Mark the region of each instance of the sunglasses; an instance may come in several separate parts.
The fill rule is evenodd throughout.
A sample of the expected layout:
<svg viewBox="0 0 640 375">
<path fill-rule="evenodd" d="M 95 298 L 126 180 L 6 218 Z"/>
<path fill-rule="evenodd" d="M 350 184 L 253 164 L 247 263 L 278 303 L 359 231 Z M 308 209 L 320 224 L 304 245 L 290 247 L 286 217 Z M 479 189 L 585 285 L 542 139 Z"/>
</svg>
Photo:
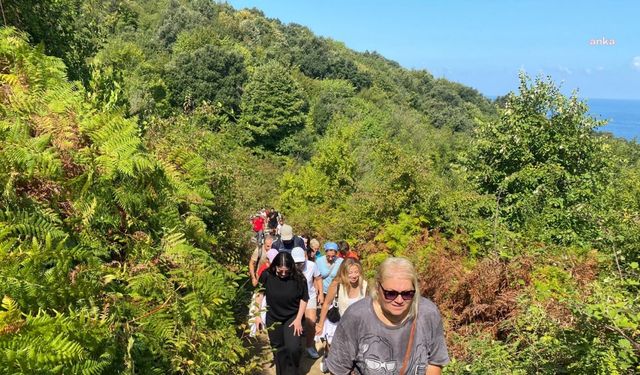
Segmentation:
<svg viewBox="0 0 640 375">
<path fill-rule="evenodd" d="M 290 272 L 291 271 L 287 268 L 282 269 L 280 268 L 276 268 L 276 275 L 281 276 L 287 276 Z"/>
<path fill-rule="evenodd" d="M 401 296 L 403 300 L 407 301 L 413 299 L 415 295 L 415 290 L 402 291 L 400 292 L 393 290 L 385 290 L 379 282 L 378 284 L 383 293 L 384 298 L 388 301 L 392 301 L 396 299 L 399 295 Z"/>
</svg>

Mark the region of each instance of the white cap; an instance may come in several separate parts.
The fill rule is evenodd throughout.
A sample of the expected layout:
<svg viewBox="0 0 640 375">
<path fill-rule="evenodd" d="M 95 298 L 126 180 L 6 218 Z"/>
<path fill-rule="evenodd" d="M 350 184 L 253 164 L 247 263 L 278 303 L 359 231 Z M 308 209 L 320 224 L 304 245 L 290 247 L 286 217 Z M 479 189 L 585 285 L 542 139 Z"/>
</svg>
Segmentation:
<svg viewBox="0 0 640 375">
<path fill-rule="evenodd" d="M 287 224 L 283 224 L 280 230 L 280 235 L 282 240 L 285 241 L 290 241 L 293 237 L 293 231 L 291 226 Z"/>
<path fill-rule="evenodd" d="M 292 250 L 291 254 L 295 263 L 304 262 L 306 259 L 304 250 L 300 247 L 294 247 Z"/>
</svg>

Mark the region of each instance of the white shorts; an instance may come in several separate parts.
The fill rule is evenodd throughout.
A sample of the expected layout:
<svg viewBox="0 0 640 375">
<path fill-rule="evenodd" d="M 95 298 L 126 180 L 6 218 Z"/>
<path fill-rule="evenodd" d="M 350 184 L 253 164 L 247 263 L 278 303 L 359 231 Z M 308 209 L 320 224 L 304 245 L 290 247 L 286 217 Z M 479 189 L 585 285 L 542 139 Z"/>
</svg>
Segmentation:
<svg viewBox="0 0 640 375">
<path fill-rule="evenodd" d="M 337 323 L 333 323 L 327 319 L 325 319 L 323 326 L 323 331 L 319 336 L 315 336 L 315 341 L 320 341 L 321 339 L 325 339 L 330 345 L 335 332 L 335 331 L 337 327 Z"/>
<path fill-rule="evenodd" d="M 306 309 L 317 309 L 317 295 L 310 295 L 307 304 Z"/>
</svg>

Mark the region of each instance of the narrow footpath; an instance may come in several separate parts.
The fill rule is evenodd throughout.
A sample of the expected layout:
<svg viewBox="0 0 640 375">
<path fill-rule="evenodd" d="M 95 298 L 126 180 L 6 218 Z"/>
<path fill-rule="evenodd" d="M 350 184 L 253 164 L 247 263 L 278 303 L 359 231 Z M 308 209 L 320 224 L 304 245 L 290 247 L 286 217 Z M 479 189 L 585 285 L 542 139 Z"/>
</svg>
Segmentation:
<svg viewBox="0 0 640 375">
<path fill-rule="evenodd" d="M 316 346 L 320 355 L 321 355 L 320 359 L 315 360 L 310 358 L 303 352 L 300 367 L 300 375 L 324 375 L 320 370 L 320 364 L 324 351 L 324 347 L 322 343 L 317 343 Z M 262 354 L 261 357 L 267 359 L 272 359 L 273 357 L 270 351 L 270 348 L 266 334 L 263 334 L 258 337 L 257 347 L 258 345 Z M 275 366 L 272 360 L 266 361 L 266 362 L 261 375 L 276 375 Z"/>
</svg>

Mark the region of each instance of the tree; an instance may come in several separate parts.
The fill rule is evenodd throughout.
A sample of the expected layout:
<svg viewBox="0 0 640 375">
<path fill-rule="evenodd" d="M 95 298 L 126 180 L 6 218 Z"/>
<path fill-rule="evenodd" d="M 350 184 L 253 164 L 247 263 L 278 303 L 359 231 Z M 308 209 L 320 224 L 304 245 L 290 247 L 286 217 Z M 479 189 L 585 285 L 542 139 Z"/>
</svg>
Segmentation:
<svg viewBox="0 0 640 375">
<path fill-rule="evenodd" d="M 61 57 L 69 67 L 68 73 L 71 79 L 78 79 L 89 80 L 89 70 L 85 60 L 97 50 L 97 42 L 95 38 L 96 28 L 92 27 L 86 23 L 87 19 L 82 16 L 82 2 L 78 0 L 63 0 L 59 1 L 49 0 L 4 0 L 3 5 L 7 23 L 30 34 L 31 40 L 34 44 L 42 43 L 47 54 Z"/>
<path fill-rule="evenodd" d="M 249 130 L 254 138 L 254 143 L 263 146 L 268 149 L 277 150 L 280 142 L 286 137 L 303 128 L 306 120 L 307 104 L 302 89 L 283 66 L 275 62 L 271 62 L 257 68 L 245 88 L 242 100 L 242 114 L 241 121 Z M 288 152 L 284 149 L 279 149 L 283 154 Z"/>
<path fill-rule="evenodd" d="M 593 132 L 601 123 L 587 116 L 587 105 L 577 99 L 575 94 L 568 98 L 562 95 L 550 80 L 536 79 L 534 83 L 523 73 L 520 77 L 520 94 L 509 94 L 498 121 L 483 123 L 477 130 L 475 142 L 468 161 L 474 180 L 481 192 L 495 194 L 500 214 L 512 228 L 522 228 L 527 226 L 541 236 L 556 242 L 569 242 L 577 239 L 576 234 L 586 235 L 594 226 L 595 220 L 592 216 L 592 201 L 605 187 L 610 159 L 608 151 L 601 138 Z"/>
<path fill-rule="evenodd" d="M 208 45 L 189 53 L 184 53 L 176 56 L 167 74 L 166 80 L 172 92 L 172 104 L 176 106 L 183 106 L 187 101 L 197 105 L 204 101 L 215 103 L 219 102 L 235 112 L 240 108 L 241 89 L 247 77 L 244 65 L 244 57 L 238 53 L 215 45 Z"/>
</svg>

